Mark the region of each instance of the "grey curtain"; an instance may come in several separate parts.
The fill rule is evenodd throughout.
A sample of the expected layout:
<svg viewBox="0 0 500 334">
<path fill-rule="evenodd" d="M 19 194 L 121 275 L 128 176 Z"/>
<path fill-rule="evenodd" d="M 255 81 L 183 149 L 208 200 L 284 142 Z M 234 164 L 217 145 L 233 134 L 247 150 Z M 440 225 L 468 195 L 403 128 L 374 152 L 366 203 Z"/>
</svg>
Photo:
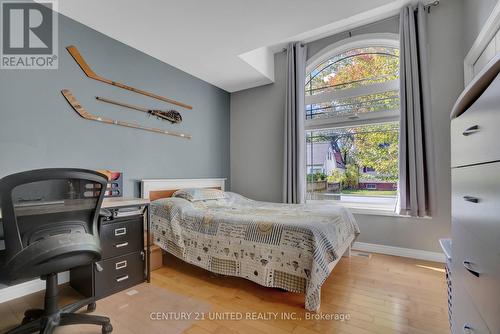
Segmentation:
<svg viewBox="0 0 500 334">
<path fill-rule="evenodd" d="M 434 208 L 434 158 L 432 142 L 430 95 L 426 31 L 426 18 L 427 14 L 422 4 L 419 4 L 417 8 L 410 6 L 402 9 L 400 15 L 400 94 L 401 104 L 399 166 L 399 194 L 398 207 L 399 213 L 417 217 L 431 216 Z"/>
<path fill-rule="evenodd" d="M 306 184 L 305 165 L 305 130 L 304 126 L 305 118 L 305 84 L 306 46 L 299 42 L 289 44 L 286 51 L 287 63 L 286 97 L 285 112 L 284 151 L 283 197 L 283 203 L 305 203 Z"/>
</svg>

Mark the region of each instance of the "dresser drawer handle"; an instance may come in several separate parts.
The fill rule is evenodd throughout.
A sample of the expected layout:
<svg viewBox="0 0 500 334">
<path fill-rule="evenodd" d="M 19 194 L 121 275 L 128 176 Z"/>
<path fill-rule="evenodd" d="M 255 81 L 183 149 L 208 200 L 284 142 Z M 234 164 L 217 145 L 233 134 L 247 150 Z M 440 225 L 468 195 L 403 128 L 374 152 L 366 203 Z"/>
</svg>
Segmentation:
<svg viewBox="0 0 500 334">
<path fill-rule="evenodd" d="M 473 329 L 472 325 L 471 325 L 467 323 L 463 325 L 463 333 L 466 334 L 472 334 L 474 330 Z"/>
<path fill-rule="evenodd" d="M 122 269 L 127 267 L 127 261 L 125 260 L 123 261 L 122 261 L 115 263 L 115 269 L 118 270 Z"/>
<path fill-rule="evenodd" d="M 128 242 L 122 242 L 124 243 L 115 244 L 116 249 L 117 248 L 120 248 L 128 246 Z"/>
<path fill-rule="evenodd" d="M 130 277 L 127 275 L 126 275 L 116 278 L 116 282 L 121 282 L 126 280 Z"/>
<path fill-rule="evenodd" d="M 126 227 L 121 227 L 123 228 L 118 228 L 114 230 L 114 234 L 115 236 L 119 236 L 126 235 L 127 234 L 127 230 Z"/>
<path fill-rule="evenodd" d="M 477 203 L 479 202 L 479 198 L 471 196 L 463 196 L 463 199 L 466 201 L 473 203 Z"/>
<path fill-rule="evenodd" d="M 476 277 L 480 277 L 480 273 L 476 271 L 471 268 L 472 267 L 472 263 L 469 261 L 463 261 L 463 265 L 466 270 L 470 273 Z"/>
<path fill-rule="evenodd" d="M 479 126 L 477 125 L 473 125 L 475 126 L 472 126 L 467 129 L 462 133 L 464 137 L 465 136 L 468 136 L 479 131 Z"/>
</svg>

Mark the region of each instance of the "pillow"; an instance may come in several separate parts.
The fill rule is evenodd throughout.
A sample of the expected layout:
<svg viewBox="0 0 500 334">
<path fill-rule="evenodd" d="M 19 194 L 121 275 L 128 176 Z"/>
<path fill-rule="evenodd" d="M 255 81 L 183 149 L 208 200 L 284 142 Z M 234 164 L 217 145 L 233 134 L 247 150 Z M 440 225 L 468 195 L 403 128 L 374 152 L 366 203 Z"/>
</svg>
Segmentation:
<svg viewBox="0 0 500 334">
<path fill-rule="evenodd" d="M 187 188 L 185 189 L 181 189 L 176 191 L 171 197 L 177 197 L 185 199 L 192 202 L 198 201 L 211 200 L 224 199 L 228 197 L 225 192 L 221 190 L 217 189 L 201 188 Z"/>
</svg>

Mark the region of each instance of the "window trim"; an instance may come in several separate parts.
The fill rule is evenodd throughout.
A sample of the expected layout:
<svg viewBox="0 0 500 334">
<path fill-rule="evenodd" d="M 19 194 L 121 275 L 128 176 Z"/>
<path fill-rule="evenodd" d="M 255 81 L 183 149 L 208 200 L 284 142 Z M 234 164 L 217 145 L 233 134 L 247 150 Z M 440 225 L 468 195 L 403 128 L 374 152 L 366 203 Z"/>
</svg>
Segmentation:
<svg viewBox="0 0 500 334">
<path fill-rule="evenodd" d="M 306 63 L 306 75 L 312 71 L 323 62 L 339 54 L 353 49 L 379 46 L 399 49 L 399 35 L 391 33 L 374 33 L 359 35 L 334 43 L 323 48 L 309 59 Z M 347 127 L 351 126 L 368 124 L 383 123 L 399 121 L 400 115 L 399 110 L 389 110 L 375 113 L 360 114 L 353 117 L 353 115 L 341 116 L 328 119 L 305 119 L 305 129 L 310 130 Z M 337 94 L 339 98 L 354 95 L 362 95 L 368 92 L 368 86 L 364 86 L 359 88 L 349 89 L 349 92 L 340 91 L 336 92 L 327 92 L 316 95 L 305 97 L 306 101 L 313 102 L 323 95 L 330 95 L 334 98 Z M 393 80 L 388 82 L 372 84 L 371 88 L 376 87 L 380 90 L 390 90 L 395 88 L 399 89 L 399 82 Z M 310 104 L 306 102 L 305 105 Z"/>
<path fill-rule="evenodd" d="M 399 35 L 392 33 L 374 33 L 370 34 L 364 34 L 345 39 L 327 46 L 322 49 L 306 61 L 306 73 L 309 73 L 323 62 L 336 55 L 353 49 L 380 46 L 385 47 L 400 48 L 399 41 Z"/>
<path fill-rule="evenodd" d="M 381 47 L 400 48 L 399 41 L 399 35 L 391 33 L 374 33 L 355 36 L 329 45 L 319 51 L 306 62 L 306 76 L 323 62 L 337 55 L 353 49 L 371 47 Z M 359 115 L 353 118 L 352 115 L 342 117 L 342 116 L 329 119 L 315 119 L 305 120 L 305 131 L 309 131 L 340 128 L 370 124 L 379 124 L 397 121 L 400 119 L 400 110 L 386 110 L 388 111 L 377 112 L 376 115 L 368 113 L 365 115 Z M 391 215 L 402 217 L 402 215 L 397 214 L 392 210 L 373 209 L 375 208 L 366 209 L 357 207 L 352 211 L 359 214 L 372 214 Z M 396 85 L 399 91 L 399 83 L 395 80 L 379 84 L 374 85 L 380 89 L 385 89 Z M 312 100 L 314 104 L 315 96 L 310 97 L 306 96 L 306 101 Z M 329 94 L 333 95 L 345 93 L 336 93 L 326 92 L 318 95 Z M 354 88 L 362 92 L 366 91 L 365 86 L 360 89 Z M 345 206 L 349 207 L 349 203 L 338 203 L 341 205 L 346 204 Z M 305 116 L 305 105 L 310 104 L 305 102 L 304 109 Z"/>
</svg>

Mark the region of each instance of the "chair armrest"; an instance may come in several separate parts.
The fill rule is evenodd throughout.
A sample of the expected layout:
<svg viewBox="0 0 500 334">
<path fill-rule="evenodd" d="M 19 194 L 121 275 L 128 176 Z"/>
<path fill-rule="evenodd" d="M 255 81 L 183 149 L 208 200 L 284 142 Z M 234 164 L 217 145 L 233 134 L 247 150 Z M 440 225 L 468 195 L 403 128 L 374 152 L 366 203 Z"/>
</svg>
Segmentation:
<svg viewBox="0 0 500 334">
<path fill-rule="evenodd" d="M 107 218 L 111 218 L 113 215 L 111 211 L 107 209 L 101 208 L 99 214 L 99 215 Z"/>
</svg>

